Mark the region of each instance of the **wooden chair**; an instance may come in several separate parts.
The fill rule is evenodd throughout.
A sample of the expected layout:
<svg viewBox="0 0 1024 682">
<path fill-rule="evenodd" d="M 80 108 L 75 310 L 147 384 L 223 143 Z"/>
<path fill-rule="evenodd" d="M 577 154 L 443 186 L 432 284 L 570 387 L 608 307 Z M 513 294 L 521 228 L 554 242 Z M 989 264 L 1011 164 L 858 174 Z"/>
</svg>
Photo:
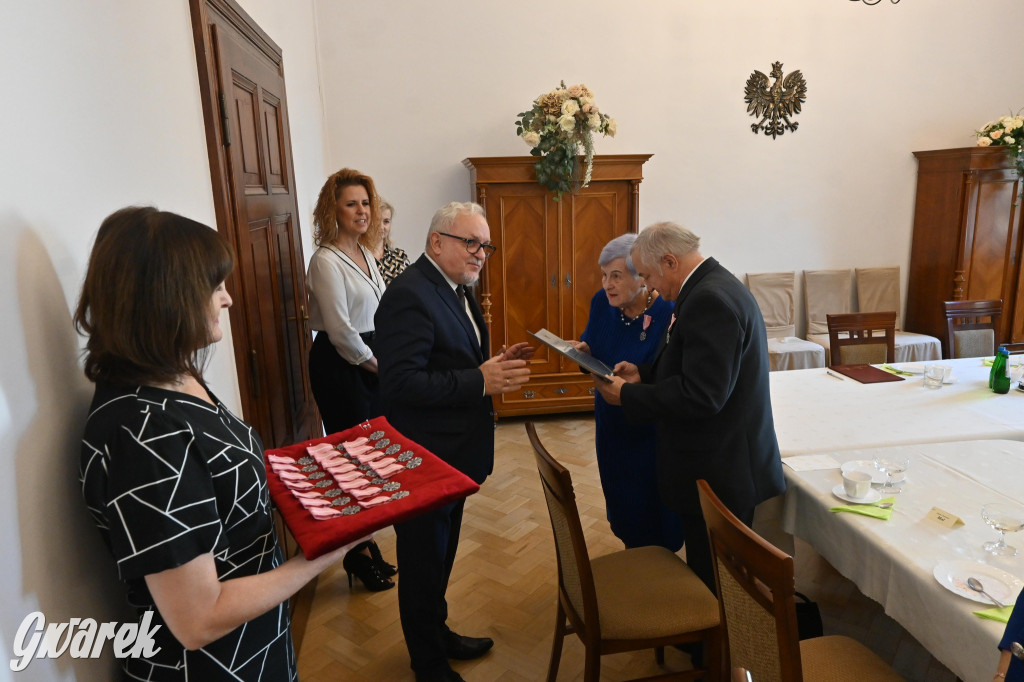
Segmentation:
<svg viewBox="0 0 1024 682">
<path fill-rule="evenodd" d="M 698 490 L 714 561 L 728 665 L 745 669 L 756 682 L 795 682 L 827 680 L 831 682 L 887 682 L 901 679 L 874 653 L 854 640 L 838 636 L 827 636 L 799 641 L 794 597 L 795 585 L 793 559 L 757 535 L 726 508 L 704 480 L 699 480 Z"/>
<path fill-rule="evenodd" d="M 558 600 L 556 624 L 547 681 L 553 682 L 557 676 L 563 642 L 565 634 L 576 634 L 586 647 L 584 681 L 597 682 L 600 675 L 600 657 L 607 654 L 655 648 L 657 663 L 664 664 L 664 646 L 693 642 L 704 642 L 707 668 L 670 673 L 641 679 L 696 679 L 719 680 L 723 678 L 718 604 L 713 594 L 679 557 L 667 549 L 655 546 L 629 549 L 590 559 L 586 545 L 569 472 L 552 457 L 540 442 L 533 424 L 528 422 L 526 429 L 534 451 L 554 535 L 558 572 Z"/>
<path fill-rule="evenodd" d="M 895 311 L 883 312 L 834 314 L 827 315 L 831 358 L 833 365 L 892 363 L 895 358 Z"/>
<path fill-rule="evenodd" d="M 947 352 L 950 358 L 991 356 L 995 354 L 999 320 L 1002 309 L 1002 300 L 965 300 L 963 301 L 947 301 L 943 303 L 947 322 Z"/>
</svg>

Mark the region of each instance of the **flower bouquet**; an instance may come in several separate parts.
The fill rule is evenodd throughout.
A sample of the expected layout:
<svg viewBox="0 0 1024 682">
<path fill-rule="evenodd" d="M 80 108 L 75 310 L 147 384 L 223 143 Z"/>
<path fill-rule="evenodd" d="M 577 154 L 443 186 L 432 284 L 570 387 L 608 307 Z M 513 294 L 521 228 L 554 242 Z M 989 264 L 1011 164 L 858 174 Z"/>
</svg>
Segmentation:
<svg viewBox="0 0 1024 682">
<path fill-rule="evenodd" d="M 1015 160 L 1015 164 L 1019 179 L 1024 180 L 1024 153 L 1022 153 L 1022 143 L 1024 143 L 1024 115 L 1019 113 L 1015 116 L 1004 116 L 995 121 L 991 121 L 974 133 L 978 137 L 977 145 L 982 147 L 995 146 L 1005 146 L 1011 148 L 1011 153 Z"/>
<path fill-rule="evenodd" d="M 594 150 L 592 137 L 595 132 L 614 137 L 617 129 L 616 121 L 600 111 L 590 90 L 583 84 L 566 87 L 563 80 L 559 88 L 540 95 L 534 102 L 530 110 L 520 113 L 516 125 L 517 134 L 531 147 L 531 155 L 540 157 L 534 166 L 538 182 L 555 193 L 555 201 L 559 200 L 562 192 L 573 192 L 573 182 L 579 148 L 583 149 L 583 176 L 580 186 L 585 188 L 591 179 Z"/>
</svg>

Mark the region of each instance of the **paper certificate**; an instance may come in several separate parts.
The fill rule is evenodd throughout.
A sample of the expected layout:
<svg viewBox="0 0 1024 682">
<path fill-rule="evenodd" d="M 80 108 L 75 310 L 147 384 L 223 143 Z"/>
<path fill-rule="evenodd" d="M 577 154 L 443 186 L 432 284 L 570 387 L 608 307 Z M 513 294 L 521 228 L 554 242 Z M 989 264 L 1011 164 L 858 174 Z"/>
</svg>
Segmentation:
<svg viewBox="0 0 1024 682">
<path fill-rule="evenodd" d="M 579 351 L 574 348 L 566 341 L 547 330 L 543 328 L 536 332 L 527 332 L 542 343 L 550 347 L 602 380 L 609 381 L 607 377 L 612 375 L 612 368 L 590 355 Z"/>
</svg>

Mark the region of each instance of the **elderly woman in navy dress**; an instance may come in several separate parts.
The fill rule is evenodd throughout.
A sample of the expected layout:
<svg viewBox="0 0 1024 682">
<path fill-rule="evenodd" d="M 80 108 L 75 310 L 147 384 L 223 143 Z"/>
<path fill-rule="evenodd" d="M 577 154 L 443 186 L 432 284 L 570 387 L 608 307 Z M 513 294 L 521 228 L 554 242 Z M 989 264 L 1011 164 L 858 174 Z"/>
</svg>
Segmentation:
<svg viewBox="0 0 1024 682">
<path fill-rule="evenodd" d="M 600 395 L 595 395 L 596 453 L 611 531 L 629 548 L 652 545 L 662 546 L 674 552 L 682 548 L 683 536 L 678 516 L 663 506 L 657 490 L 655 454 L 656 442 L 655 429 L 652 425 L 636 426 L 627 423 L 621 407 L 608 405 Z M 647 287 L 637 275 L 628 254 L 636 235 L 626 234 L 612 240 L 602 250 L 598 261 L 602 274 L 602 289 L 592 298 L 589 318 L 580 342 L 573 343 L 580 350 L 589 353 L 609 366 L 625 361 L 640 364 L 652 361 L 670 322 L 673 306 Z"/>
<path fill-rule="evenodd" d="M 1024 662 L 1013 649 L 1015 644 L 1024 646 L 1024 590 L 1018 596 L 999 645 L 1001 655 L 994 678 L 995 682 L 1024 682 Z M 1024 651 L 1018 647 L 1018 651 L 1024 656 Z"/>
</svg>

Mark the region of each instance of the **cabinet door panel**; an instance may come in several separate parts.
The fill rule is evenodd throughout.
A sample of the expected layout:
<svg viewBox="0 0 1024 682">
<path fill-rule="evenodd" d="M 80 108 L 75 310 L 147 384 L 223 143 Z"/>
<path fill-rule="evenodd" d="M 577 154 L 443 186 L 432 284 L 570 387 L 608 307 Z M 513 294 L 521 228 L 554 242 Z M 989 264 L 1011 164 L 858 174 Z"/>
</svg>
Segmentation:
<svg viewBox="0 0 1024 682">
<path fill-rule="evenodd" d="M 541 186 L 519 185 L 497 185 L 489 188 L 487 206 L 492 239 L 498 246 L 498 250 L 488 263 L 490 282 L 504 282 L 504 287 L 491 287 L 493 292 L 491 353 L 495 353 L 501 346 L 531 339 L 527 332 L 544 328 L 559 334 L 557 273 L 558 269 L 557 254 L 558 217 L 556 205 Z M 536 373 L 558 372 L 560 356 L 546 347 L 540 347 L 531 363 L 531 372 Z"/>
<path fill-rule="evenodd" d="M 631 186 L 628 181 L 595 183 L 576 194 L 564 198 L 561 245 L 562 249 L 561 267 L 562 275 L 563 303 L 561 313 L 562 338 L 578 339 L 586 327 L 592 297 L 601 287 L 601 274 L 598 259 L 603 248 L 610 240 L 631 230 L 630 195 Z M 576 365 L 564 359 L 563 371 L 575 371 Z"/>
</svg>

